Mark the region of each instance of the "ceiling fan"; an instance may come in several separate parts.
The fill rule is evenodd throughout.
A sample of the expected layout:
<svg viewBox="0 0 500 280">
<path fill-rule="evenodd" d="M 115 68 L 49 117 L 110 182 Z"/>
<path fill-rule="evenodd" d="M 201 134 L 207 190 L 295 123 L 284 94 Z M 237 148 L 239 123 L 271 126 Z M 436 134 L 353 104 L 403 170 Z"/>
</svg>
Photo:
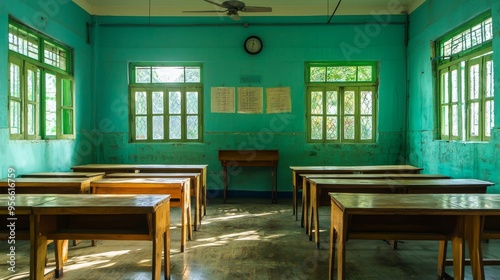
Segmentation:
<svg viewBox="0 0 500 280">
<path fill-rule="evenodd" d="M 226 10 L 216 10 L 194 11 L 184 11 L 184 13 L 196 13 L 215 12 L 219 13 L 224 12 L 234 20 L 240 20 L 240 16 L 239 16 L 238 12 L 272 12 L 272 8 L 270 7 L 246 6 L 244 2 L 235 0 L 230 0 L 219 3 L 209 0 L 203 0 Z"/>
</svg>

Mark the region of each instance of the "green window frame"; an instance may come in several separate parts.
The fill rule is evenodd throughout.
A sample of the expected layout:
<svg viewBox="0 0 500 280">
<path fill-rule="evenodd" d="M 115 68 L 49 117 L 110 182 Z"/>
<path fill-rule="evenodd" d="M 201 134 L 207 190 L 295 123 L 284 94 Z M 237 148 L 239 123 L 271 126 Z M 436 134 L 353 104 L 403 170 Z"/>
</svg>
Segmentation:
<svg viewBox="0 0 500 280">
<path fill-rule="evenodd" d="M 75 139 L 74 80 L 72 74 L 73 53 L 71 48 L 67 47 L 44 35 L 10 18 L 9 19 L 8 27 L 9 31 L 9 48 L 8 55 L 9 67 L 8 85 L 9 137 L 14 140 L 59 139 Z"/>
<path fill-rule="evenodd" d="M 494 125 L 494 87 L 493 54 L 492 44 L 493 34 L 491 13 L 487 12 L 455 29 L 436 41 L 436 63 L 438 86 L 438 96 L 440 131 L 440 140 L 469 141 L 490 141 L 491 131 Z"/>
<path fill-rule="evenodd" d="M 307 141 L 311 143 L 374 143 L 376 139 L 377 128 L 378 72 L 378 62 L 309 62 L 305 64 L 307 117 Z"/>
<path fill-rule="evenodd" d="M 203 142 L 203 104 L 202 65 L 189 63 L 130 63 L 129 68 L 130 124 L 130 142 Z"/>
</svg>

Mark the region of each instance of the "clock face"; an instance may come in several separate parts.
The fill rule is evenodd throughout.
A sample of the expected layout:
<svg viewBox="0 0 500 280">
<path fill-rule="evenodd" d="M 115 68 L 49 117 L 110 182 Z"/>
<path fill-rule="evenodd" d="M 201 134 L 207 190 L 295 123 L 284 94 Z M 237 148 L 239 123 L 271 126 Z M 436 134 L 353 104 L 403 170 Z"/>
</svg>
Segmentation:
<svg viewBox="0 0 500 280">
<path fill-rule="evenodd" d="M 263 46 L 262 42 L 260 38 L 256 36 L 250 36 L 245 40 L 244 47 L 247 53 L 252 54 L 257 54 L 261 51 Z"/>
</svg>

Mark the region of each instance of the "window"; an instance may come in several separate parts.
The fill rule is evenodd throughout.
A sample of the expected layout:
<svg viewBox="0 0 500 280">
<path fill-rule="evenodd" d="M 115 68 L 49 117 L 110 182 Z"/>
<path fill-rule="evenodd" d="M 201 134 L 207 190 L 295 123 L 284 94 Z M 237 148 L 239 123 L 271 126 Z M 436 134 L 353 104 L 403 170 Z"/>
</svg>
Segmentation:
<svg viewBox="0 0 500 280">
<path fill-rule="evenodd" d="M 491 134 L 491 129 L 494 125 L 494 78 L 492 52 L 492 41 L 493 35 L 491 15 L 489 13 L 480 16 L 451 32 L 436 42 L 437 49 L 436 66 L 438 75 L 439 95 L 440 138 L 444 140 L 489 141 Z"/>
<path fill-rule="evenodd" d="M 39 33 L 11 19 L 9 19 L 9 75 L 8 86 L 9 125 L 10 139 L 74 139 L 74 92 L 71 62 L 73 57 L 70 49 Z"/>
<path fill-rule="evenodd" d="M 375 143 L 377 107 L 377 63 L 369 62 L 346 63 L 342 62 L 332 62 L 330 63 L 307 63 L 305 68 L 307 100 L 307 133 L 309 142 L 346 143 Z"/>
<path fill-rule="evenodd" d="M 130 63 L 130 77 L 130 138 L 132 142 L 202 142 L 202 88 L 201 79 L 202 69 L 201 65 L 178 65 L 158 64 Z"/>
</svg>

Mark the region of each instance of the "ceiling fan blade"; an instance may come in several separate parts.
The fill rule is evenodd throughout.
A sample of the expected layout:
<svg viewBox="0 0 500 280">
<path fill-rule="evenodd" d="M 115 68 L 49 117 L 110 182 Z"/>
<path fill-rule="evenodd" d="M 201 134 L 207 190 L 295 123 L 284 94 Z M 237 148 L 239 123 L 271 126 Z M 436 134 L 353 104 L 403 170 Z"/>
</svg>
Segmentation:
<svg viewBox="0 0 500 280">
<path fill-rule="evenodd" d="M 250 6 L 246 6 L 241 10 L 244 12 L 272 12 L 272 8 L 270 7 L 266 7 Z"/>
<path fill-rule="evenodd" d="M 226 8 L 226 7 L 219 3 L 209 0 L 204 0 L 204 1 L 220 7 L 222 8 Z"/>
<path fill-rule="evenodd" d="M 224 11 L 210 10 L 206 10 L 204 11 L 183 11 L 183 13 L 212 13 L 210 12 L 223 13 L 227 11 Z"/>
</svg>

